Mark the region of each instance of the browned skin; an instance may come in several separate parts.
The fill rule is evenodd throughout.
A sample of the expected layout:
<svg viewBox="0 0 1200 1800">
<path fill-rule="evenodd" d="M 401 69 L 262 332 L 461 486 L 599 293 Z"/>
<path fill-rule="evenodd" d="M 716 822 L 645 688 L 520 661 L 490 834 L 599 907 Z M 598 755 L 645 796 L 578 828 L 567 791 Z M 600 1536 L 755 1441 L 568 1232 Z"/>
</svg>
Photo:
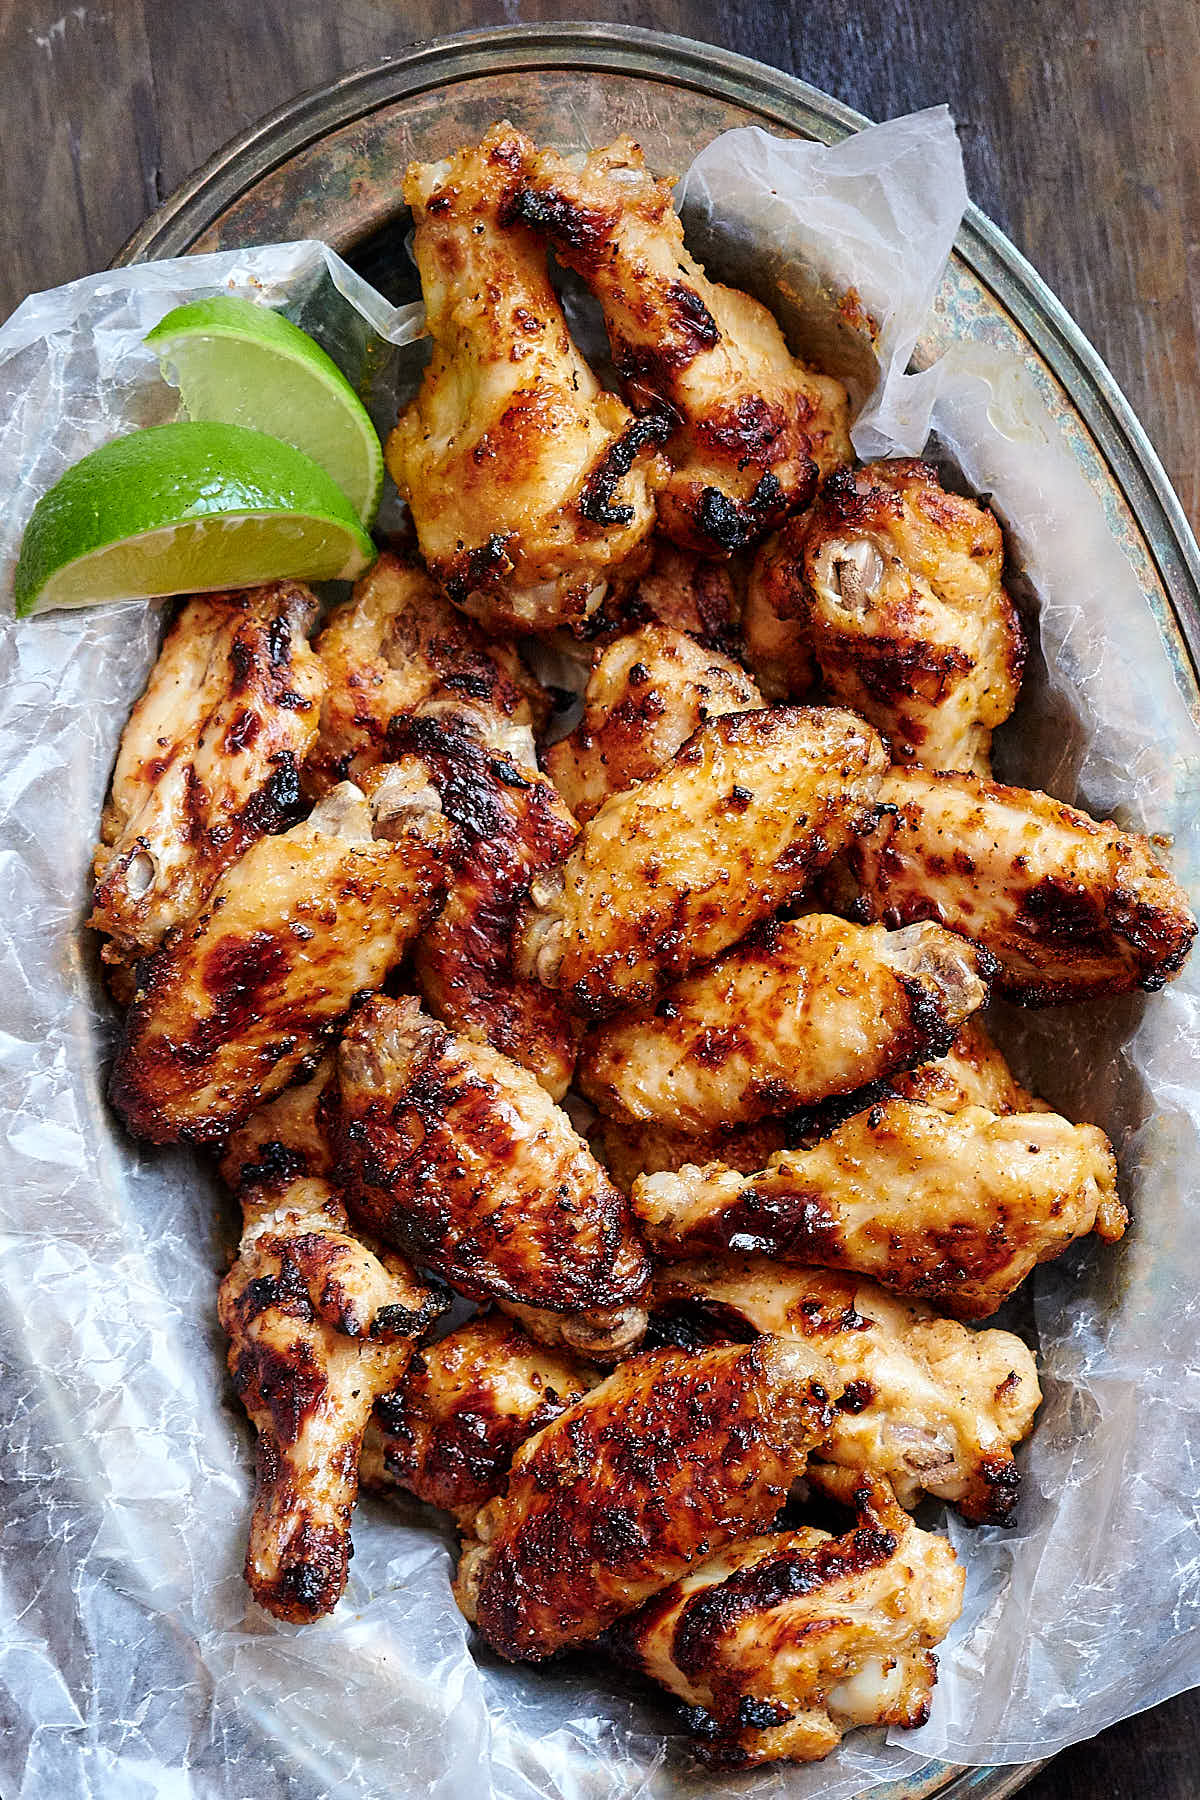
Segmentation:
<svg viewBox="0 0 1200 1800">
<path fill-rule="evenodd" d="M 890 1079 L 889 1086 L 900 1096 L 953 1112 L 974 1104 L 998 1114 L 1050 1111 L 1046 1103 L 1020 1085 L 977 1015 L 963 1023 L 946 1055 Z"/>
<path fill-rule="evenodd" d="M 858 1726 L 920 1727 L 928 1718 L 937 1665 L 931 1652 L 960 1614 L 965 1575 L 946 1539 L 917 1529 L 897 1505 L 885 1480 L 855 1475 L 851 1484 L 833 1483 L 858 1515 L 853 1528 L 837 1538 L 812 1527 L 750 1539 L 702 1563 L 607 1633 L 606 1646 L 622 1661 L 676 1694 L 698 1758 L 713 1768 L 734 1769 L 779 1760 L 816 1761 L 835 1749 L 846 1731 Z"/>
<path fill-rule="evenodd" d="M 397 752 L 388 735 L 392 722 L 432 702 L 484 713 L 498 732 L 507 726 L 517 742 L 544 716 L 545 698 L 522 666 L 514 645 L 490 640 L 443 597 L 425 572 L 386 552 L 357 584 L 350 600 L 334 611 L 313 646 L 327 679 L 318 740 L 304 772 L 306 785 L 317 796 L 339 780 L 356 779 L 376 763 L 395 760 Z"/>
<path fill-rule="evenodd" d="M 744 657 L 769 703 L 803 699 L 814 685 L 817 673 L 798 569 L 809 513 L 790 519 L 760 546 L 750 570 L 741 624 Z"/>
<path fill-rule="evenodd" d="M 318 607 L 312 592 L 296 583 L 282 582 L 244 592 L 208 595 L 186 602 L 168 633 L 145 690 L 125 726 L 94 861 L 96 885 L 89 925 L 110 937 L 101 954 L 111 964 L 127 963 L 154 950 L 169 929 L 192 919 L 223 872 L 256 840 L 295 819 L 300 809 L 300 769 L 316 735 L 324 675 L 306 640 Z"/>
<path fill-rule="evenodd" d="M 739 621 L 742 611 L 746 572 L 746 557 L 736 554 L 719 562 L 676 545 L 664 536 L 655 536 L 649 543 L 650 560 L 647 569 L 622 575 L 613 581 L 605 601 L 589 621 L 588 636 L 597 638 L 624 633 L 646 623 L 656 623 L 673 630 L 684 632 L 706 647 L 736 654 L 740 646 Z"/>
<path fill-rule="evenodd" d="M 986 946 L 1000 962 L 999 991 L 1026 1005 L 1054 1004 L 1140 988 L 1153 992 L 1180 971 L 1197 929 L 1185 895 L 1145 837 L 1127 833 L 1041 794 L 979 780 L 971 775 L 895 769 L 884 779 L 877 796 L 884 809 L 877 828 L 851 846 L 846 865 L 857 892 L 853 915 L 895 926 L 932 918 Z"/>
<path fill-rule="evenodd" d="M 563 1114 L 532 1075 L 492 1049 L 458 1036 L 423 1015 L 416 1000 L 374 1000 L 357 1011 L 337 1052 L 340 1090 L 339 1143 L 350 1211 L 370 1231 L 435 1269 L 469 1298 L 501 1300 L 570 1317 L 581 1313 L 588 1343 L 598 1314 L 604 1314 L 614 1355 L 640 1337 L 646 1318 L 637 1305 L 648 1284 L 648 1262 L 622 1198 Z"/>
<path fill-rule="evenodd" d="M 989 774 L 991 731 L 1010 715 L 1017 699 L 1026 650 L 1016 614 L 1002 584 L 1003 542 L 995 517 L 974 501 L 945 491 L 930 466 L 914 461 L 883 461 L 856 471 L 841 469 L 826 484 L 795 549 L 803 553 L 791 569 L 796 591 L 789 597 L 787 564 L 777 570 L 781 612 L 805 618 L 813 651 L 826 685 L 838 698 L 867 717 L 888 737 L 896 761 Z"/>
<path fill-rule="evenodd" d="M 600 1116 L 589 1134 L 612 1178 L 623 1192 L 630 1193 L 638 1175 L 678 1170 L 689 1164 L 703 1166 L 713 1161 L 748 1174 L 762 1168 L 776 1152 L 788 1146 L 792 1140 L 785 1120 L 771 1117 L 750 1125 L 735 1126 L 701 1135 L 680 1131 L 654 1122 L 637 1123 Z"/>
<path fill-rule="evenodd" d="M 422 1500 L 450 1511 L 466 1526 L 479 1507 L 502 1491 L 516 1450 L 601 1380 L 596 1369 L 568 1354 L 539 1345 L 503 1314 L 491 1312 L 479 1315 L 414 1355 L 402 1384 L 379 1400 L 364 1449 L 362 1478 L 365 1485 L 401 1487 Z"/>
<path fill-rule="evenodd" d="M 581 624 L 603 596 L 608 577 L 635 553 L 654 525 L 654 489 L 663 474 L 655 451 L 666 427 L 658 420 L 637 420 L 615 395 L 605 392 L 573 343 L 548 277 L 543 249 L 513 207 L 534 155 L 534 146 L 509 124 L 495 125 L 477 148 L 461 150 L 443 163 L 409 165 L 403 191 L 415 218 L 414 248 L 434 352 L 419 392 L 403 413 L 387 445 L 387 464 L 411 508 L 424 560 L 451 598 L 490 624 L 526 630 Z"/>
<path fill-rule="evenodd" d="M 331 790 L 308 820 L 282 835 L 259 840 L 218 882 L 204 911 L 142 967 L 139 991 L 127 1018 L 109 1092 L 133 1132 L 156 1142 L 215 1140 L 282 1089 L 345 1015 L 356 995 L 377 989 L 426 921 L 445 883 L 452 832 L 421 772 L 389 766 L 389 779 L 372 806 L 350 782 Z M 376 841 L 383 806 L 395 806 L 387 828 L 394 841 Z"/>
<path fill-rule="evenodd" d="M 321 1058 L 312 1073 L 255 1111 L 230 1133 L 223 1147 L 220 1165 L 221 1176 L 235 1194 L 258 1188 L 266 1194 L 282 1193 L 294 1180 L 306 1178 L 326 1179 L 333 1173 L 334 1153 L 325 1130 L 322 1106 L 333 1077 L 333 1061 L 328 1055 Z"/>
<path fill-rule="evenodd" d="M 517 1452 L 506 1492 L 479 1512 L 464 1548 L 455 1589 L 460 1606 L 492 1647 L 509 1660 L 539 1660 L 570 1644 L 586 1641 L 681 1575 L 693 1560 L 760 1529 L 776 1515 L 810 1448 L 827 1432 L 837 1391 L 829 1366 L 805 1345 L 761 1339 L 749 1346 L 710 1350 L 694 1356 L 667 1350 L 634 1356 Z"/>
<path fill-rule="evenodd" d="M 715 1252 L 762 1253 L 788 1262 L 857 1271 L 896 1291 L 928 1300 L 959 1318 L 982 1318 L 991 1315 L 1037 1264 L 1061 1254 L 1073 1240 L 1093 1230 L 1108 1241 L 1121 1237 L 1128 1218 L 1117 1194 L 1115 1162 L 1108 1141 L 1096 1126 L 1074 1126 L 1054 1113 L 997 1116 L 973 1106 L 955 1114 L 894 1098 L 874 1105 L 807 1150 L 781 1152 L 761 1171 L 747 1177 L 714 1165 L 642 1177 L 634 1184 L 633 1205 L 654 1252 L 674 1260 Z"/>
<path fill-rule="evenodd" d="M 682 632 L 648 624 L 614 640 L 600 652 L 586 687 L 584 716 L 575 731 L 546 750 L 543 763 L 572 812 L 582 824 L 592 817 L 607 798 L 650 776 L 665 765 L 703 723 L 725 714 L 763 707 L 763 697 L 741 667 L 719 651 L 706 649 Z"/>
<path fill-rule="evenodd" d="M 1021 1485 L 1012 1447 L 1028 1434 L 1041 1398 L 1034 1356 L 1018 1337 L 1001 1330 L 973 1331 L 914 1300 L 901 1300 L 858 1275 L 786 1266 L 765 1257 L 733 1255 L 665 1266 L 655 1275 L 655 1310 L 665 1307 L 685 1324 L 694 1313 L 718 1340 L 740 1341 L 755 1333 L 808 1339 L 832 1362 L 844 1387 L 833 1430 L 815 1454 L 826 1462 L 886 1476 L 904 1507 L 913 1508 L 925 1492 L 952 1503 L 972 1522 L 1000 1523 L 1012 1515 Z"/>
<path fill-rule="evenodd" d="M 264 1216 L 253 1207 L 239 1258 L 219 1289 L 218 1312 L 230 1340 L 228 1359 L 233 1382 L 258 1432 L 255 1502 L 244 1574 L 257 1601 L 277 1617 L 298 1624 L 332 1611 L 345 1587 L 361 1439 L 376 1398 L 395 1388 L 405 1372 L 415 1339 L 441 1310 L 441 1303 L 399 1257 L 378 1258 L 345 1231 L 345 1218 L 331 1188 L 321 1181 L 297 1181 L 286 1191 L 282 1208 Z"/>
<path fill-rule="evenodd" d="M 662 994 L 655 1006 L 620 1015 L 590 1032 L 581 1048 L 577 1085 L 600 1111 L 698 1134 L 794 1110 L 851 1091 L 947 1049 L 957 1027 L 987 999 L 990 957 L 940 927 L 925 925 L 895 933 L 852 925 L 831 915 L 812 914 L 787 923 L 775 923 Z"/>
<path fill-rule="evenodd" d="M 585 828 L 561 871 L 534 882 L 518 955 L 548 985 L 557 985 L 574 1008 L 593 1017 L 651 1000 L 658 988 L 724 950 L 802 891 L 809 878 L 862 828 L 887 760 L 878 735 L 853 715 L 834 709 L 784 708 L 728 714 L 701 727 L 667 766 L 641 784 L 609 799 Z"/>
<path fill-rule="evenodd" d="M 666 449 L 673 473 L 659 496 L 659 528 L 681 545 L 715 556 L 728 554 L 760 536 L 787 513 L 807 504 L 815 488 L 819 465 L 848 458 L 846 392 L 838 382 L 808 372 L 791 357 L 777 323 L 760 303 L 744 293 L 711 282 L 685 248 L 681 223 L 672 206 L 670 184 L 647 172 L 640 147 L 626 137 L 590 155 L 579 171 L 551 150 L 533 158 L 518 203 L 520 214 L 547 238 L 559 259 L 579 274 L 604 309 L 612 355 L 631 406 L 645 416 L 665 415 L 673 425 Z"/>
</svg>

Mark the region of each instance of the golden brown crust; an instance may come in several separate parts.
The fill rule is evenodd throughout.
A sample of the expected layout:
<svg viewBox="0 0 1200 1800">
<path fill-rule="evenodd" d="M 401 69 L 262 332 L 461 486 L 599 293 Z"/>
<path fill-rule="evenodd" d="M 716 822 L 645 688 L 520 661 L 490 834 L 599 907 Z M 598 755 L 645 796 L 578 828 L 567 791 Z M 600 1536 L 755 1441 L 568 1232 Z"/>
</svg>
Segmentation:
<svg viewBox="0 0 1200 1800">
<path fill-rule="evenodd" d="M 691 1163 L 702 1167 L 713 1161 L 748 1174 L 764 1167 L 772 1155 L 792 1143 L 786 1120 L 768 1118 L 751 1125 L 734 1126 L 701 1135 L 676 1130 L 655 1122 L 637 1123 L 599 1116 L 589 1134 L 613 1180 L 623 1192 L 630 1193 L 638 1175 L 677 1170 Z"/>
<path fill-rule="evenodd" d="M 325 1055 L 304 1079 L 288 1087 L 250 1115 L 230 1133 L 222 1149 L 220 1171 L 223 1179 L 236 1195 L 251 1189 L 282 1193 L 294 1182 L 303 1179 L 325 1179 L 333 1173 L 334 1153 L 325 1130 L 321 1107 L 334 1074 L 331 1057 Z"/>
<path fill-rule="evenodd" d="M 1017 1082 L 1002 1053 L 993 1042 L 977 1014 L 961 1025 L 946 1055 L 889 1079 L 889 1086 L 898 1096 L 956 1112 L 967 1106 L 979 1106 L 999 1115 L 1052 1110 L 1048 1105 Z"/>
<path fill-rule="evenodd" d="M 566 1645 L 587 1640 L 680 1575 L 693 1559 L 762 1527 L 778 1510 L 811 1445 L 826 1432 L 836 1391 L 828 1365 L 806 1347 L 763 1339 L 750 1346 L 689 1355 L 663 1350 L 633 1357 L 523 1447 L 516 1455 L 506 1492 L 478 1514 L 460 1566 L 455 1596 L 491 1646 L 509 1660 L 540 1660 Z"/>
<path fill-rule="evenodd" d="M 853 844 L 845 860 L 858 892 L 854 915 L 895 926 L 930 917 L 984 945 L 1000 962 L 999 991 L 1026 1005 L 1044 1005 L 1141 988 L 1153 992 L 1174 976 L 1185 962 L 1197 927 L 1185 895 L 1144 836 L 1122 833 L 1113 822 L 1100 822 L 1041 793 L 986 782 L 966 774 L 893 769 L 878 789 L 882 813 L 876 829 Z"/>
</svg>

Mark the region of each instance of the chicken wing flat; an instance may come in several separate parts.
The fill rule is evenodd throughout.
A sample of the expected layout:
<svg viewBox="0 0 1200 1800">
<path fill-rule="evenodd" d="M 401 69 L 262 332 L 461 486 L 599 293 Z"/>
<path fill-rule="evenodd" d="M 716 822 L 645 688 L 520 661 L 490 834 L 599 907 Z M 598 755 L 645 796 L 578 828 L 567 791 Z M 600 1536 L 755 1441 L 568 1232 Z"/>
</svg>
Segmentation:
<svg viewBox="0 0 1200 1800">
<path fill-rule="evenodd" d="M 828 1756 L 851 1727 L 874 1725 L 919 1726 L 927 1722 L 937 1667 L 932 1651 L 960 1614 L 965 1576 L 947 1540 L 916 1528 L 879 1478 L 856 1478 L 856 1526 L 839 1538 L 814 1528 L 752 1538 L 708 1559 L 610 1630 L 605 1644 L 622 1661 L 662 1685 L 684 1702 L 683 1722 L 695 1738 L 696 1755 L 709 1766 L 734 1769 L 781 1759 L 808 1761 Z"/>
<path fill-rule="evenodd" d="M 578 1314 L 586 1347 L 599 1335 L 612 1356 L 632 1347 L 645 1328 L 645 1315 L 638 1304 L 648 1285 L 649 1267 L 624 1200 L 563 1114 L 532 1075 L 491 1048 L 456 1035 L 422 1014 L 417 1001 L 376 999 L 358 1010 L 339 1046 L 339 1144 L 351 1213 L 367 1230 L 432 1267 L 468 1298 L 498 1300 L 563 1316 L 567 1330 Z"/>
<path fill-rule="evenodd" d="M 1000 1329 L 973 1331 L 918 1302 L 900 1299 L 858 1276 L 819 1269 L 793 1269 L 761 1256 L 729 1256 L 666 1266 L 656 1273 L 655 1307 L 698 1309 L 720 1335 L 739 1340 L 749 1332 L 804 1338 L 829 1359 L 843 1388 L 831 1434 L 813 1455 L 837 1465 L 885 1476 L 904 1507 L 913 1508 L 925 1492 L 951 1503 L 973 1522 L 1001 1523 L 1012 1514 L 1021 1481 L 1011 1450 L 1029 1433 L 1041 1396 L 1033 1354 L 1019 1338 Z"/>
<path fill-rule="evenodd" d="M 90 925 L 110 938 L 101 955 L 112 964 L 128 963 L 153 951 L 170 928 L 192 919 L 223 872 L 256 840 L 288 823 L 301 809 L 300 768 L 316 736 L 325 674 L 306 641 L 318 607 L 312 592 L 296 583 L 282 582 L 240 593 L 211 594 L 187 602 L 168 632 L 144 693 L 135 706 L 123 734 L 93 865 L 96 882 Z"/>
<path fill-rule="evenodd" d="M 631 407 L 650 418 L 665 410 L 674 428 L 666 446 L 672 474 L 659 496 L 659 527 L 680 544 L 717 557 L 740 548 L 811 499 L 820 467 L 848 459 L 847 395 L 840 383 L 810 372 L 792 358 L 775 318 L 750 295 L 711 282 L 684 246 L 682 225 L 672 205 L 670 183 L 650 175 L 638 145 L 623 137 L 607 148 L 594 151 L 578 169 L 552 150 L 537 153 L 516 203 L 521 216 L 545 235 L 560 260 L 583 279 L 604 310 L 613 359 Z"/>
<path fill-rule="evenodd" d="M 987 1000 L 991 958 L 943 928 L 927 924 L 895 932 L 849 924 L 831 915 L 814 914 L 768 928 L 670 989 L 651 1007 L 621 1014 L 590 1032 L 581 1047 L 578 1086 L 599 1110 L 636 1121 L 652 1121 L 699 1134 L 785 1112 L 845 1093 L 946 1051 L 959 1025 Z"/>
<path fill-rule="evenodd" d="M 301 1181 L 290 1192 L 308 1204 L 257 1219 L 246 1233 L 237 1262 L 221 1285 L 217 1310 L 230 1341 L 228 1360 L 234 1385 L 257 1430 L 256 1493 L 244 1574 L 258 1602 L 280 1619 L 305 1623 L 333 1610 L 346 1585 L 360 1442 L 375 1400 L 398 1386 L 416 1341 L 444 1305 L 396 1256 L 382 1261 L 344 1230 L 344 1214 L 326 1183 Z M 331 1198 L 325 1209 L 316 1204 L 322 1192 Z"/>
<path fill-rule="evenodd" d="M 465 1527 L 483 1504 L 502 1492 L 515 1454 L 521 1445 L 597 1384 L 600 1372 L 580 1360 L 538 1344 L 502 1314 L 491 1312 L 480 1315 L 415 1354 L 399 1387 L 379 1400 L 364 1446 L 362 1477 L 364 1485 L 399 1487 L 454 1514 Z"/>
<path fill-rule="evenodd" d="M 408 405 L 387 444 L 387 465 L 411 508 L 422 552 L 435 578 L 454 601 L 491 624 L 529 630 L 583 621 L 604 595 L 608 576 L 638 550 L 655 521 L 654 490 L 662 472 L 654 449 L 664 433 L 661 420 L 636 420 L 616 396 L 604 390 L 572 342 L 537 240 L 513 207 L 535 151 L 529 141 L 508 124 L 495 125 L 477 148 L 462 150 L 445 162 L 409 165 L 403 191 L 416 221 L 413 251 L 420 273 L 434 354 L 417 397 Z"/>
<path fill-rule="evenodd" d="M 851 714 L 833 709 L 789 708 L 728 714 L 701 727 L 665 768 L 628 791 L 611 797 L 589 822 L 563 867 L 534 882 L 518 955 L 544 982 L 559 987 L 574 1008 L 590 1016 L 650 1002 L 657 988 L 724 950 L 802 891 L 812 873 L 862 828 L 887 761 L 878 734 Z"/>
<path fill-rule="evenodd" d="M 817 678 L 806 607 L 798 578 L 804 536 L 810 515 L 806 512 L 790 520 L 761 544 L 749 571 L 741 628 L 744 658 L 768 701 L 773 704 L 805 698 Z"/>
<path fill-rule="evenodd" d="M 377 988 L 427 920 L 444 886 L 452 832 L 420 767 L 393 765 L 372 803 L 350 782 L 334 787 L 303 824 L 253 845 L 216 885 L 203 912 L 141 970 L 143 983 L 127 1018 L 109 1092 L 133 1133 L 157 1142 L 212 1140 L 221 1137 L 257 1106 L 275 1097 L 343 1017 L 355 996 Z M 391 842 L 372 837 L 386 808 Z"/>
<path fill-rule="evenodd" d="M 802 537 L 803 556 L 792 577 L 801 589 L 795 609 L 806 613 L 810 641 L 825 684 L 841 701 L 861 712 L 888 737 L 896 761 L 988 775 L 992 731 L 1013 711 L 1023 674 L 1025 646 L 1017 616 L 1002 584 L 1003 542 L 995 517 L 974 501 L 945 491 L 927 464 L 892 460 L 858 470 L 840 469 L 826 482 Z"/>
<path fill-rule="evenodd" d="M 369 767 L 397 759 L 388 734 L 393 721 L 437 700 L 487 717 L 496 735 L 508 727 L 514 746 L 531 744 L 530 727 L 539 722 L 545 703 L 511 644 L 490 640 L 442 596 L 426 572 L 384 552 L 355 587 L 351 599 L 333 612 L 313 646 L 327 680 L 318 740 L 305 771 L 306 785 L 318 796 L 337 781 L 360 778 Z"/>
<path fill-rule="evenodd" d="M 892 769 L 878 790 L 881 813 L 876 829 L 852 845 L 846 862 L 857 893 L 852 916 L 896 926 L 931 917 L 986 946 L 999 961 L 999 991 L 1026 1005 L 1054 1004 L 1140 988 L 1154 992 L 1180 971 L 1197 929 L 1185 895 L 1145 837 L 1127 833 L 1041 794 L 952 773 L 935 774 L 915 769 Z"/>
<path fill-rule="evenodd" d="M 702 724 L 728 713 L 762 708 L 764 699 L 741 667 L 721 652 L 705 648 L 682 632 L 649 624 L 615 640 L 602 650 L 586 686 L 584 716 L 574 731 L 544 752 L 544 765 L 575 817 L 583 824 L 594 815 L 605 800 L 662 769 Z"/>
<path fill-rule="evenodd" d="M 422 994 L 437 1018 L 478 1042 L 486 1042 L 534 1073 L 555 1100 L 564 1095 L 574 1071 L 578 1028 L 559 996 L 513 966 L 513 935 L 532 880 L 562 860 L 578 837 L 578 827 L 552 782 L 538 771 L 531 742 L 525 759 L 504 750 L 504 731 L 495 746 L 476 734 L 473 719 L 445 707 L 392 721 L 392 743 L 397 750 L 419 757 L 441 799 L 443 811 L 458 829 L 460 847 L 443 906 L 417 941 L 414 964 Z"/>
<path fill-rule="evenodd" d="M 667 1350 L 633 1357 L 517 1451 L 505 1494 L 479 1511 L 464 1549 L 454 1590 L 460 1606 L 492 1647 L 509 1660 L 540 1660 L 567 1645 L 588 1640 L 681 1575 L 694 1559 L 761 1529 L 778 1512 L 811 1447 L 827 1432 L 837 1391 L 829 1365 L 805 1344 L 761 1339 L 753 1344 L 689 1355 Z"/>
<path fill-rule="evenodd" d="M 1128 1219 L 1117 1192 L 1115 1160 L 1105 1135 L 1095 1126 L 1077 1126 L 1050 1112 L 997 1117 L 978 1107 L 952 1114 L 898 1098 L 873 1105 L 808 1150 L 779 1152 L 763 1170 L 747 1177 L 715 1166 L 644 1176 L 634 1184 L 633 1205 L 653 1250 L 665 1258 L 682 1259 L 713 1252 L 763 1253 L 785 1261 L 860 1272 L 893 1290 L 929 1300 L 959 1318 L 982 1318 L 993 1313 L 1039 1261 L 1050 1260 L 1092 1229 L 1109 1242 L 1121 1236 Z"/>
</svg>

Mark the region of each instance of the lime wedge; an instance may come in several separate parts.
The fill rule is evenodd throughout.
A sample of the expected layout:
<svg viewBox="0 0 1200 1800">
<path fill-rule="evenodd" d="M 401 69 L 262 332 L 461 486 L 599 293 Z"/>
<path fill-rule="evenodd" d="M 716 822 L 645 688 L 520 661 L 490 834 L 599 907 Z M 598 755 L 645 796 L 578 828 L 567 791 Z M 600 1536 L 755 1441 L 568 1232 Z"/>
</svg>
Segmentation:
<svg viewBox="0 0 1200 1800">
<path fill-rule="evenodd" d="M 24 534 L 14 579 L 17 616 L 56 608 L 246 586 L 286 577 L 312 580 L 356 577 L 377 554 L 348 499 L 324 469 L 292 446 L 263 433 L 228 424 L 181 422 L 139 431 L 107 443 L 71 467 L 36 506 Z"/>
<path fill-rule="evenodd" d="M 278 312 L 239 297 L 221 296 L 184 305 L 171 311 L 144 340 L 157 352 L 164 378 L 179 389 L 184 410 L 193 421 L 223 421 L 267 432 L 295 446 L 323 466 L 347 495 L 366 526 L 373 522 L 382 485 L 383 461 L 379 438 L 361 401 L 335 363 L 314 340 Z"/>
</svg>

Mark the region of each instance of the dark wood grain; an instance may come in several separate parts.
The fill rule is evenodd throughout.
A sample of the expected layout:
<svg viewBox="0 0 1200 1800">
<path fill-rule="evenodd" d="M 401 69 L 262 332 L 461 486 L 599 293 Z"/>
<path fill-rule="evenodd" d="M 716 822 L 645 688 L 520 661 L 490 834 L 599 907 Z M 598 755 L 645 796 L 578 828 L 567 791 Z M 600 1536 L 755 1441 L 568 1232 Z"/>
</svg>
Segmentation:
<svg viewBox="0 0 1200 1800">
<path fill-rule="evenodd" d="M 1200 524 L 1200 11 L 1194 0 L 975 0 L 818 0 L 773 6 L 737 0 L 556 0 L 444 0 L 435 8 L 376 0 L 102 0 L 0 0 L 0 317 L 25 295 L 102 266 L 159 200 L 234 134 L 301 90 L 430 35 L 484 24 L 602 18 L 704 38 L 788 69 L 878 119 L 946 99 L 959 122 L 972 194 L 1038 267 L 1100 350 L 1135 405 L 1195 525 Z M 1172 1702 L 1065 1753 L 1027 1789 L 1031 1800 L 1193 1800 L 1200 1791 L 1200 1698 Z"/>
</svg>

